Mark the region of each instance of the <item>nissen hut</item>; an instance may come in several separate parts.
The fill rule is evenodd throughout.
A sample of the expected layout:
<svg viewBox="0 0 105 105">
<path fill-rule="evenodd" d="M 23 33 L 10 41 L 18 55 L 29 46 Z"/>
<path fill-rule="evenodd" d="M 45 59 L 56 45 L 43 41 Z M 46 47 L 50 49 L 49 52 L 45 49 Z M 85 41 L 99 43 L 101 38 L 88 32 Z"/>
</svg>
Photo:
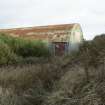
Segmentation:
<svg viewBox="0 0 105 105">
<path fill-rule="evenodd" d="M 47 43 L 47 45 L 51 53 L 55 55 L 64 55 L 69 53 L 74 50 L 77 50 L 79 46 L 79 45 L 83 40 L 83 35 L 81 27 L 79 24 L 64 24 L 62 25 L 57 25 L 41 26 L 34 27 L 24 28 L 20 28 L 10 29 L 0 30 L 0 32 L 2 32 L 10 34 L 12 36 L 17 37 L 21 37 L 30 39 L 39 40 L 46 41 Z"/>
</svg>

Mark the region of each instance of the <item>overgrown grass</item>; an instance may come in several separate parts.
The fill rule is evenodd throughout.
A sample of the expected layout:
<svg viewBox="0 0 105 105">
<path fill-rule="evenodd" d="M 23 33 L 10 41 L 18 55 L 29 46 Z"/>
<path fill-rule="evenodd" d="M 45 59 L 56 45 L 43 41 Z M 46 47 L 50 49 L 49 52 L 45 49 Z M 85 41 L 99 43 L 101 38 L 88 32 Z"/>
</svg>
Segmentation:
<svg viewBox="0 0 105 105">
<path fill-rule="evenodd" d="M 0 101 L 1 105 L 35 105 L 41 105 L 46 98 L 47 95 L 51 92 L 52 92 L 55 81 L 59 80 L 64 71 L 60 69 L 59 68 L 59 63 L 56 64 L 53 59 L 49 61 L 44 63 L 40 61 L 40 63 L 37 62 L 36 64 L 30 64 L 19 66 L 8 66 L 0 68 L 0 98 L 1 96 Z"/>
<path fill-rule="evenodd" d="M 32 40 L 27 40 L 20 38 L 15 38 L 5 34 L 0 34 L 0 64 L 6 64 L 10 63 L 10 62 L 14 64 L 15 63 L 19 62 L 20 59 L 20 62 L 26 58 L 31 57 L 48 57 L 50 53 L 49 52 L 48 48 L 45 42 Z"/>
<path fill-rule="evenodd" d="M 96 37 L 94 40 L 90 41 L 86 41 L 80 46 L 80 50 L 77 52 L 72 52 L 74 53 L 65 57 L 56 57 L 49 59 L 42 58 L 38 58 L 34 59 L 33 56 L 31 57 L 26 58 L 26 56 L 20 56 L 26 60 L 28 62 L 35 62 L 31 64 L 17 65 L 9 66 L 2 66 L 0 69 L 0 105 L 105 105 L 105 67 L 104 63 L 105 53 L 105 36 L 101 35 L 103 36 Z M 20 57 L 19 53 L 16 54 L 16 49 L 12 50 L 12 45 L 7 44 L 7 42 L 1 42 L 1 47 L 4 51 L 2 51 L 6 53 L 2 53 L 3 58 L 2 59 L 6 58 L 11 59 L 10 55 L 12 51 L 13 53 L 12 57 L 13 56 L 15 56 Z M 6 50 L 4 50 L 3 48 L 5 47 Z"/>
<path fill-rule="evenodd" d="M 57 84 L 52 93 L 51 95 L 50 93 L 44 103 L 44 105 L 105 105 L 105 35 L 95 37 L 92 41 L 86 41 L 80 46 L 80 50 L 78 52 L 74 53 L 71 55 L 66 57 L 68 60 L 64 66 L 63 65 L 64 69 L 67 69 L 67 71 L 61 78 L 57 83 Z"/>
</svg>

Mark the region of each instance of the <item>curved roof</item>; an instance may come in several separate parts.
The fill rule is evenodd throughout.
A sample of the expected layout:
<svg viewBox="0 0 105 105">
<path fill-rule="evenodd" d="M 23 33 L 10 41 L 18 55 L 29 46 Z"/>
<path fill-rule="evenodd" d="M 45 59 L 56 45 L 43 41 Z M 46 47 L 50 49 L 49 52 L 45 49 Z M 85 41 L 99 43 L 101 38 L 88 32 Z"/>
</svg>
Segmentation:
<svg viewBox="0 0 105 105">
<path fill-rule="evenodd" d="M 61 41 L 64 42 L 67 40 L 68 36 L 68 32 L 72 29 L 75 24 L 64 24 L 60 25 L 54 25 L 42 26 L 30 27 L 18 28 L 8 29 L 4 29 L 0 30 L 0 32 L 10 34 L 12 36 L 16 37 L 20 37 L 32 39 L 43 40 L 48 40 L 58 42 L 60 41 L 61 43 Z"/>
</svg>

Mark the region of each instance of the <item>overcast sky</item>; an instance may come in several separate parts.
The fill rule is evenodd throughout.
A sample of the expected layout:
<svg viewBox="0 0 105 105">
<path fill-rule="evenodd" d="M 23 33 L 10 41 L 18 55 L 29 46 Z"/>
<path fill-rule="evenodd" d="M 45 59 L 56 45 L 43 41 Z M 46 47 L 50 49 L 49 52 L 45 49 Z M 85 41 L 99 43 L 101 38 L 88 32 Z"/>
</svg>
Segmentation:
<svg viewBox="0 0 105 105">
<path fill-rule="evenodd" d="M 81 26 L 84 34 L 85 39 L 91 39 L 96 35 L 103 33 L 105 33 L 105 0 L 0 0 L 0 28 L 8 28 L 21 27 L 25 26 L 25 27 L 42 25 L 55 24 L 63 24 L 68 23 L 66 24 L 73 23 L 80 23 Z"/>
</svg>

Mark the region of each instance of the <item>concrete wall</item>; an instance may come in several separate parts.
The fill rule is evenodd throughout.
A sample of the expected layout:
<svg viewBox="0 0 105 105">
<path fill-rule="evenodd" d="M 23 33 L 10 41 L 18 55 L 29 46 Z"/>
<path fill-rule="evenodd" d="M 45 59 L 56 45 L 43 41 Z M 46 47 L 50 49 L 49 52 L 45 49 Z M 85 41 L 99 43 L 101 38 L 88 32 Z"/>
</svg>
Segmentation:
<svg viewBox="0 0 105 105">
<path fill-rule="evenodd" d="M 80 25 L 78 24 L 74 25 L 74 26 L 70 33 L 69 32 L 70 36 L 69 34 L 70 37 L 69 44 L 69 52 L 76 50 L 78 50 L 80 43 L 84 42 L 83 41 L 83 33 Z"/>
</svg>

